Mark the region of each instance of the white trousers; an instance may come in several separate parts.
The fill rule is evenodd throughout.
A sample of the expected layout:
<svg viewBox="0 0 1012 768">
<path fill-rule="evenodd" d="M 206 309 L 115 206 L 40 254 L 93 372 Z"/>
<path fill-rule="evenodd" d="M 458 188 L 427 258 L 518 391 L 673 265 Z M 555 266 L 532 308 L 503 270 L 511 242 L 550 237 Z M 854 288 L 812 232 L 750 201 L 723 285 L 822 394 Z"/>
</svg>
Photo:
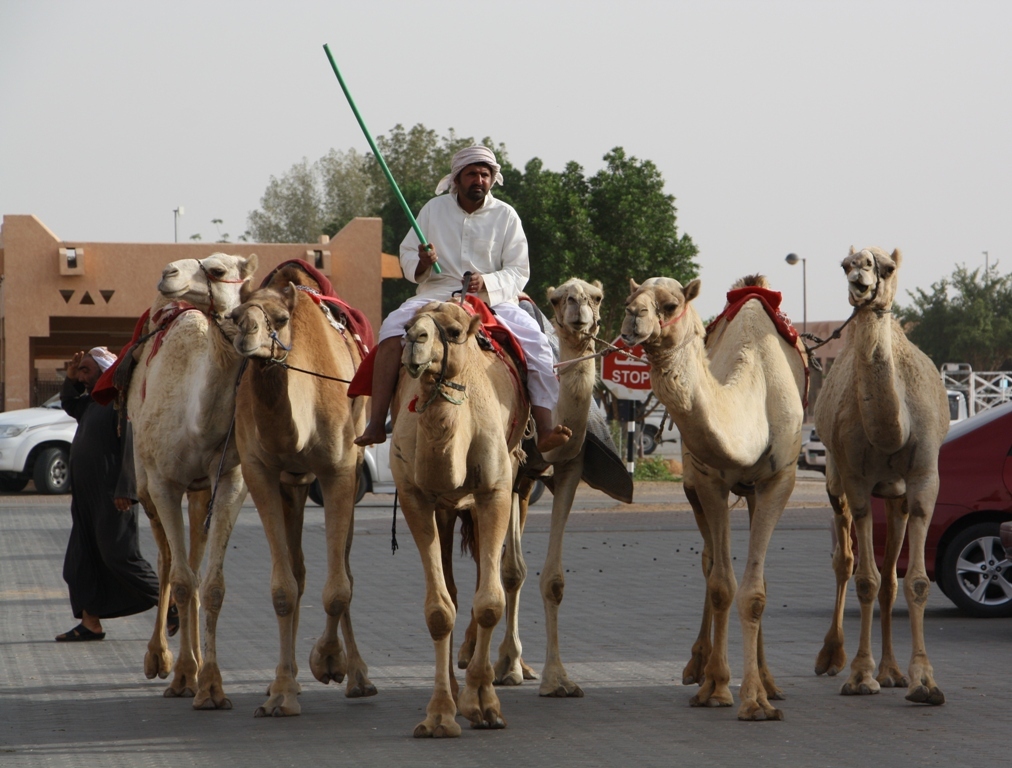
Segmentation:
<svg viewBox="0 0 1012 768">
<path fill-rule="evenodd" d="M 559 385 L 553 368 L 554 360 L 548 340 L 533 318 L 516 304 L 502 303 L 492 307 L 495 313 L 517 338 L 526 356 L 528 368 L 528 389 L 532 405 L 554 410 L 559 396 Z M 379 342 L 395 337 L 403 337 L 405 328 L 419 309 L 432 301 L 431 297 L 411 297 L 396 310 L 390 313 L 382 323 L 379 334 Z"/>
</svg>

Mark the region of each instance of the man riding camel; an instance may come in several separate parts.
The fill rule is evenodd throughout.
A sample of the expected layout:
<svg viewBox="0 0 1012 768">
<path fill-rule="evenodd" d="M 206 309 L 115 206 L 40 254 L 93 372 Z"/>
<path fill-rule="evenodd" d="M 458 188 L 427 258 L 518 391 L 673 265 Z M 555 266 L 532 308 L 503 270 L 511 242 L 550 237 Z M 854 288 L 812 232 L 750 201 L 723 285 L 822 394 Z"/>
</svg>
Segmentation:
<svg viewBox="0 0 1012 768">
<path fill-rule="evenodd" d="M 544 453 L 566 443 L 572 433 L 568 427 L 553 424 L 552 411 L 558 400 L 559 386 L 553 368 L 553 357 L 548 340 L 531 316 L 518 305 L 518 297 L 530 277 L 528 245 L 518 214 L 511 206 L 492 197 L 491 186 L 503 181 L 494 152 L 478 144 L 455 153 L 449 174 L 438 183 L 435 197 L 420 210 L 416 221 L 431 243 L 424 247 L 412 229 L 400 245 L 400 261 L 405 278 L 418 284 L 416 294 L 383 320 L 375 353 L 370 422 L 355 443 L 364 446 L 386 441 L 386 417 L 397 383 L 405 324 L 415 315 L 418 309 L 432 301 L 450 301 L 454 292 L 460 290 L 465 272 L 471 272 L 468 293 L 475 294 L 487 303 L 518 340 L 527 358 L 528 386 L 537 433 L 538 450 Z M 442 272 L 437 274 L 432 267 L 438 260 Z"/>
</svg>

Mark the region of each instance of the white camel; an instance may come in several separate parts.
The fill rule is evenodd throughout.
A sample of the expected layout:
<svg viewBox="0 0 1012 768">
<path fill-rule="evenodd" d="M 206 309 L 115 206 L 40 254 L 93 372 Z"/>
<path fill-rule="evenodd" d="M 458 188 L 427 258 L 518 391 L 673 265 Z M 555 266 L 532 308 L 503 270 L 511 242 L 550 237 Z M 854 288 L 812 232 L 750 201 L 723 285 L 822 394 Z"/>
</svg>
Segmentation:
<svg viewBox="0 0 1012 768">
<path fill-rule="evenodd" d="M 170 312 L 172 303 L 187 302 L 202 311 L 184 311 L 163 331 L 134 352 L 138 363 L 131 376 L 126 406 L 132 423 L 139 498 L 151 520 L 160 551 L 159 566 L 161 584 L 169 584 L 180 613 L 180 651 L 166 696 L 194 696 L 193 708 L 231 708 L 231 701 L 225 696 L 216 657 L 216 623 L 224 597 L 223 561 L 228 538 L 246 494 L 234 441 L 226 442 L 233 410 L 236 380 L 242 359 L 226 334 L 224 315 L 238 306 L 258 263 L 255 255 L 245 258 L 218 253 L 201 260 L 187 259 L 166 266 L 158 287 L 161 295 L 152 308 L 151 327 L 158 326 L 158 311 Z M 205 648 L 201 663 L 197 617 L 199 543 L 188 560 L 181 505 L 183 494 L 200 490 L 207 499 L 224 451 L 225 455 L 217 487 L 208 540 L 209 559 L 200 597 L 205 609 Z M 165 598 L 159 605 L 159 619 L 144 662 L 147 677 L 166 677 L 173 662 L 164 631 Z M 191 542 L 199 541 L 200 531 L 193 531 L 194 522 L 204 516 L 191 510 Z"/>
</svg>

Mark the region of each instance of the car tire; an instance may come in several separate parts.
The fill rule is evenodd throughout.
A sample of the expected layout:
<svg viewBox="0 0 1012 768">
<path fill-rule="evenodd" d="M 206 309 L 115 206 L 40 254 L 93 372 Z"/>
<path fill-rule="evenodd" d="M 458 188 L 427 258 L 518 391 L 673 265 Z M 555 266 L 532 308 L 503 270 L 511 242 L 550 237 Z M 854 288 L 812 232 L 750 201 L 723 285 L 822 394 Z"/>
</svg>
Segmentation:
<svg viewBox="0 0 1012 768">
<path fill-rule="evenodd" d="M 361 501 L 368 489 L 368 474 L 364 464 L 360 465 L 356 487 L 355 504 L 357 504 Z M 323 507 L 324 501 L 321 487 L 318 480 L 314 480 L 309 489 L 309 496 L 312 501 Z"/>
<path fill-rule="evenodd" d="M 23 490 L 27 485 L 30 479 L 28 476 L 13 475 L 12 476 L 0 477 L 0 492 L 11 493 L 17 493 Z"/>
<path fill-rule="evenodd" d="M 657 448 L 659 443 L 657 439 L 658 433 L 657 427 L 651 424 L 645 424 L 642 430 L 642 448 L 644 455 L 651 455 Z"/>
<path fill-rule="evenodd" d="M 64 494 L 70 492 L 70 482 L 68 456 L 66 451 L 56 446 L 42 451 L 37 458 L 34 465 L 33 479 L 37 490 L 40 494 Z"/>
<path fill-rule="evenodd" d="M 967 615 L 981 618 L 1012 617 L 1012 564 L 1006 556 L 1000 538 L 1000 521 L 976 523 L 962 531 L 947 545 L 942 561 L 940 582 L 944 584 L 943 592 Z"/>
</svg>

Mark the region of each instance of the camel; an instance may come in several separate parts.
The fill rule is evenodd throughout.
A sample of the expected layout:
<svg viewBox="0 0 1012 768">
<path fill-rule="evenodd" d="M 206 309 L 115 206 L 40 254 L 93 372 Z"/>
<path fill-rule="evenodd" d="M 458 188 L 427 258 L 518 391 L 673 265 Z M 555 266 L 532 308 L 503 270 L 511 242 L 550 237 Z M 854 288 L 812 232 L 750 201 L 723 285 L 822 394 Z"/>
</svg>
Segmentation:
<svg viewBox="0 0 1012 768">
<path fill-rule="evenodd" d="M 531 411 L 513 363 L 479 347 L 480 318 L 454 303 L 431 302 L 420 309 L 406 328 L 402 370 L 393 402 L 394 425 L 391 450 L 391 467 L 405 517 L 421 556 L 426 586 L 424 613 L 436 654 L 436 679 L 424 720 L 414 728 L 414 737 L 457 737 L 462 730 L 454 718 L 458 711 L 476 728 L 502 728 L 506 726 L 493 685 L 494 674 L 490 657 L 491 633 L 503 614 L 505 600 L 500 577 L 501 551 L 508 526 L 517 524 L 519 512 L 512 489 L 522 455 L 519 447 Z M 468 510 L 461 533 L 476 546 L 481 569 L 471 611 L 477 623 L 475 650 L 466 670 L 464 687 L 459 690 L 451 664 L 452 633 L 456 615 L 456 590 L 452 574 L 453 527 L 459 510 Z"/>
<path fill-rule="evenodd" d="M 234 341 L 235 349 L 251 361 L 236 394 L 236 439 L 243 476 L 259 512 L 270 547 L 272 564 L 270 589 L 280 631 L 280 659 L 265 703 L 255 711 L 255 717 L 300 715 L 295 649 L 300 603 L 306 585 L 302 543 L 303 512 L 310 482 L 318 477 L 323 493 L 329 571 L 323 591 L 323 605 L 327 614 L 326 628 L 310 654 L 310 668 L 320 683 L 341 682 L 347 672 L 346 697 L 362 697 L 376 694 L 354 640 L 350 616 L 353 581 L 349 564 L 356 484 L 363 451 L 352 443 L 365 424 L 362 398 L 348 399 L 347 386 L 363 357 L 347 329 L 335 330 L 327 318 L 329 310 L 313 301 L 320 296 L 320 285 L 298 265 L 286 265 L 274 274 L 267 286 L 256 291 L 230 315 L 238 328 Z M 346 655 L 336 631 L 341 624 L 348 650 Z"/>
<path fill-rule="evenodd" d="M 583 473 L 588 418 L 596 377 L 596 362 L 590 355 L 594 350 L 594 337 L 597 333 L 603 292 L 599 280 L 591 283 L 573 277 L 561 285 L 547 289 L 547 297 L 553 309 L 552 322 L 560 342 L 560 397 L 553 414 L 553 422 L 573 430 L 567 443 L 545 454 L 529 453 L 519 485 L 519 526 L 511 526 L 504 555 L 502 575 L 506 598 L 506 632 L 499 650 L 499 659 L 494 666 L 496 683 L 502 685 L 520 685 L 524 679 L 536 679 L 536 675 L 523 661 L 518 629 L 519 593 L 526 575 L 519 535 L 524 529 L 530 492 L 535 478 L 551 467 L 553 471 L 553 506 L 548 550 L 539 581 L 546 619 L 547 649 L 539 695 L 555 697 L 583 697 L 583 691 L 567 674 L 559 653 L 558 616 L 565 585 L 562 563 L 562 546 L 566 523 Z M 465 667 L 473 650 L 473 634 L 470 626 L 458 660 L 458 666 Z"/>
<path fill-rule="evenodd" d="M 651 364 L 651 385 L 679 428 L 683 441 L 684 486 L 705 543 L 704 572 L 708 569 L 706 609 L 712 616 L 714 642 L 706 660 L 701 687 L 690 702 L 694 706 L 732 706 L 733 698 L 728 686 L 727 629 L 730 609 L 737 587 L 732 565 L 728 500 L 730 492 L 753 495 L 748 558 L 737 600 L 743 635 L 744 667 L 737 717 L 742 720 L 781 720 L 784 714 L 769 702 L 783 697 L 764 664 L 761 641 L 761 621 L 766 595 L 763 567 L 770 536 L 794 487 L 797 457 L 800 450 L 806 377 L 800 345 L 789 343 L 779 332 L 759 299 L 752 296 L 737 305 L 736 314 L 724 313 L 712 327 L 704 346 L 704 327 L 692 303 L 700 292 L 700 280 L 693 280 L 684 286 L 672 278 L 651 278 L 639 286 L 631 279 L 621 336 L 629 347 L 641 343 Z M 764 277 L 754 275 L 735 286 L 763 290 L 768 286 Z"/>
<path fill-rule="evenodd" d="M 256 255 L 245 258 L 218 253 L 201 260 L 180 260 L 167 266 L 158 287 L 160 294 L 152 308 L 152 325 L 160 310 L 172 310 L 171 302 L 186 302 L 203 311 L 184 311 L 162 332 L 133 353 L 138 362 L 131 375 L 126 405 L 132 425 L 138 496 L 152 523 L 152 530 L 159 549 L 159 576 L 163 591 L 156 626 L 145 659 L 146 677 L 167 677 L 174 662 L 167 646 L 164 622 L 169 585 L 180 614 L 180 648 L 173 679 L 165 693 L 167 697 L 192 696 L 194 708 L 231 708 L 231 703 L 224 692 L 216 656 L 216 622 L 225 594 L 223 563 L 227 541 L 246 494 L 233 444 L 226 444 L 236 379 L 241 361 L 223 327 L 221 316 L 236 306 L 258 264 Z M 212 482 L 225 452 L 214 508 L 208 539 L 209 560 L 200 598 L 205 608 L 205 648 L 201 659 L 197 621 L 197 573 L 203 549 L 203 528 Z M 188 560 L 181 506 L 182 496 L 190 491 L 190 552 Z"/>
<path fill-rule="evenodd" d="M 944 695 L 937 685 L 924 643 L 923 617 L 930 586 L 925 567 L 924 546 L 939 487 L 938 455 L 949 426 L 947 394 L 932 361 L 909 341 L 891 312 L 902 254 L 873 247 L 856 252 L 853 247 L 842 265 L 847 276 L 849 301 L 854 308 L 849 335 L 820 392 L 815 411 L 815 426 L 827 449 L 826 489 L 833 507 L 836 538 L 833 559 L 837 587 L 834 617 L 816 661 L 816 673 L 838 674 L 846 662 L 842 622 L 847 585 L 854 568 L 850 526 L 856 527 L 859 556 L 855 581 L 861 609 L 861 632 L 858 652 L 851 665 L 851 675 L 840 691 L 846 695 L 877 694 L 881 687 L 908 687 L 907 701 L 943 705 Z M 907 676 L 902 675 L 893 652 L 891 614 L 898 590 L 896 564 L 907 529 L 909 533 L 909 564 L 903 581 L 912 634 L 912 652 Z M 885 556 L 881 578 L 873 556 L 871 496 L 884 497 L 887 516 Z M 877 677 L 871 647 L 871 629 L 876 591 L 880 605 L 883 649 Z"/>
</svg>

